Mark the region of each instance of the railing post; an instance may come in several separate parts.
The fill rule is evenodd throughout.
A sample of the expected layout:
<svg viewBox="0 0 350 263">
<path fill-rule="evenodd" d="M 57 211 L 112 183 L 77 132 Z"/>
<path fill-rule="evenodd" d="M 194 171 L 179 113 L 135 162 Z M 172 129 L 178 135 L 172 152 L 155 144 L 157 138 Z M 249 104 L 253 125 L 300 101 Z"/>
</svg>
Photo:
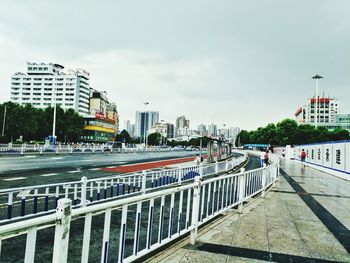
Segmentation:
<svg viewBox="0 0 350 263">
<path fill-rule="evenodd" d="M 240 173 L 241 173 L 239 177 L 239 207 L 238 212 L 241 213 L 243 212 L 243 205 L 245 185 L 245 168 L 241 168 Z"/>
<path fill-rule="evenodd" d="M 194 245 L 196 241 L 198 229 L 198 220 L 200 205 L 200 192 L 201 178 L 198 176 L 196 176 L 195 179 L 196 186 L 194 186 L 193 191 L 193 198 L 192 213 L 192 217 L 191 222 L 193 227 L 194 225 L 194 229 L 191 230 L 190 235 L 190 241 L 191 245 Z"/>
<path fill-rule="evenodd" d="M 21 148 L 21 155 L 24 155 L 24 145 L 22 143 Z"/>
<path fill-rule="evenodd" d="M 218 172 L 218 161 L 215 161 L 215 173 L 217 176 Z"/>
<path fill-rule="evenodd" d="M 266 181 L 266 169 L 264 168 L 262 172 L 262 197 L 265 197 L 265 193 Z"/>
<path fill-rule="evenodd" d="M 203 167 L 203 163 L 200 163 L 199 168 L 199 176 L 201 179 L 202 181 L 203 175 L 203 169 L 204 171 Z"/>
<path fill-rule="evenodd" d="M 177 171 L 179 171 L 178 180 L 178 185 L 181 185 L 182 183 L 183 169 L 184 168 L 181 168 Z"/>
<path fill-rule="evenodd" d="M 44 154 L 43 153 L 43 147 L 41 145 L 40 150 L 40 155 Z"/>
<path fill-rule="evenodd" d="M 59 153 L 59 147 L 56 146 L 55 152 L 57 156 Z"/>
<path fill-rule="evenodd" d="M 55 234 L 52 263 L 62 263 L 67 262 L 68 251 L 69 235 L 70 230 L 71 212 L 72 200 L 65 198 L 58 201 L 58 205 L 56 209 L 56 221 Z"/>
<path fill-rule="evenodd" d="M 87 193 L 87 176 L 86 178 L 85 176 L 81 178 L 81 201 L 80 205 L 83 207 L 86 207 Z"/>
<path fill-rule="evenodd" d="M 142 193 L 145 194 L 146 192 L 146 185 L 147 179 L 146 181 L 147 177 L 147 173 L 146 170 L 143 170 L 142 173 Z"/>
<path fill-rule="evenodd" d="M 73 148 L 74 147 L 70 146 L 70 154 L 73 154 Z"/>
</svg>

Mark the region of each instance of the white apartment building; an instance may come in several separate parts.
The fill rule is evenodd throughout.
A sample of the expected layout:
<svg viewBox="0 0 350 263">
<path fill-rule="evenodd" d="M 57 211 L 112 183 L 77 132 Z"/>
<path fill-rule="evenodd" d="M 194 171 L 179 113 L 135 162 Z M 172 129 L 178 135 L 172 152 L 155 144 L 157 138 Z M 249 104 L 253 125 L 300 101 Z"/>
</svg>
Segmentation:
<svg viewBox="0 0 350 263">
<path fill-rule="evenodd" d="M 326 97 L 319 97 L 317 105 L 317 123 L 331 123 L 336 121 L 336 114 L 340 113 L 339 110 L 339 103 L 338 99 Z M 297 110 L 295 114 L 296 120 L 300 123 L 306 123 L 313 124 L 315 121 L 315 112 L 316 102 L 315 98 L 312 98 L 307 101 L 307 104 L 301 107 Z"/>
<path fill-rule="evenodd" d="M 64 70 L 64 67 L 58 64 L 47 63 L 31 63 L 27 62 L 27 72 L 25 73 L 18 72 L 11 76 L 11 93 L 10 100 L 15 103 L 22 104 L 31 104 L 37 108 L 45 108 L 54 105 L 54 102 L 62 108 L 67 109 L 71 108 L 83 116 L 89 115 L 89 107 L 90 87 L 89 80 L 91 74 L 83 69 L 70 70 L 72 69 Z"/>
</svg>

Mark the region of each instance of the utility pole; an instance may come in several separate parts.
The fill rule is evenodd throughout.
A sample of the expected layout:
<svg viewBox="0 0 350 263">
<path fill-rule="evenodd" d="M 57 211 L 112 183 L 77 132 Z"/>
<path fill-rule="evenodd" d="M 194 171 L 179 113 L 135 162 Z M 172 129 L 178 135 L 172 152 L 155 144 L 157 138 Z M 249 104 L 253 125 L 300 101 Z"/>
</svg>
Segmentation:
<svg viewBox="0 0 350 263">
<path fill-rule="evenodd" d="M 148 102 L 144 102 L 145 107 L 144 118 L 144 138 L 145 148 L 147 144 L 146 142 L 146 138 L 148 139 L 146 136 L 146 121 L 147 111 L 146 113 L 147 105 L 150 103 Z"/>
<path fill-rule="evenodd" d="M 323 77 L 319 75 L 315 75 L 314 77 L 311 77 L 316 80 L 315 101 L 315 109 L 314 107 L 315 117 L 314 119 L 315 123 L 315 128 L 317 128 L 318 116 L 318 80 L 323 78 Z"/>
<path fill-rule="evenodd" d="M 6 117 L 7 110 L 7 106 L 5 104 L 4 111 L 3 123 L 2 132 L 2 136 L 4 136 L 5 127 Z"/>
<path fill-rule="evenodd" d="M 53 118 L 53 127 L 52 134 L 53 140 L 53 144 L 55 144 L 56 140 L 55 129 L 56 131 L 56 91 L 54 87 L 53 89 L 53 105 L 54 109 Z"/>
</svg>

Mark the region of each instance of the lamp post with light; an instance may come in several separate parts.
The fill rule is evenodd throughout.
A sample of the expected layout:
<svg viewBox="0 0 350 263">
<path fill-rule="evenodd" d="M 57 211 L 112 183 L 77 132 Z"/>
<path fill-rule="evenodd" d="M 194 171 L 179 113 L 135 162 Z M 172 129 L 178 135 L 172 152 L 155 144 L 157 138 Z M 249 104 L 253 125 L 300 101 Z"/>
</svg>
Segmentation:
<svg viewBox="0 0 350 263">
<path fill-rule="evenodd" d="M 147 104 L 148 106 L 149 102 L 144 102 L 145 107 L 144 118 L 144 138 L 145 148 L 147 144 L 146 141 L 146 137 L 147 139 L 146 134 L 146 119 L 147 113 L 146 108 L 147 110 Z"/>
<path fill-rule="evenodd" d="M 319 75 L 314 75 L 316 76 L 311 77 L 316 80 L 315 101 L 315 110 L 314 108 L 315 116 L 315 120 L 314 118 L 315 124 L 315 128 L 317 128 L 318 116 L 318 80 L 323 78 L 323 77 Z"/>
</svg>

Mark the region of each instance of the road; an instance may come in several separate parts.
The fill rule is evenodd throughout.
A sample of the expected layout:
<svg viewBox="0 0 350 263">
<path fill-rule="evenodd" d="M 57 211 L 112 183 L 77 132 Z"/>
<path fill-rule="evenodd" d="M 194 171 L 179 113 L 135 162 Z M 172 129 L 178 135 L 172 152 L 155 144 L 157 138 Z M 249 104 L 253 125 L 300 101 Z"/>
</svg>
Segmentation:
<svg viewBox="0 0 350 263">
<path fill-rule="evenodd" d="M 100 177 L 115 174 L 107 171 L 103 171 L 102 168 L 111 167 L 116 167 L 120 165 L 138 163 L 197 155 L 198 152 L 189 152 L 185 151 L 181 152 L 131 153 L 116 153 L 76 155 L 38 156 L 34 155 L 30 156 L 16 157 L 0 157 L 0 189 L 22 186 L 53 183 L 58 182 L 79 180 L 83 176 L 90 178 Z"/>
</svg>

